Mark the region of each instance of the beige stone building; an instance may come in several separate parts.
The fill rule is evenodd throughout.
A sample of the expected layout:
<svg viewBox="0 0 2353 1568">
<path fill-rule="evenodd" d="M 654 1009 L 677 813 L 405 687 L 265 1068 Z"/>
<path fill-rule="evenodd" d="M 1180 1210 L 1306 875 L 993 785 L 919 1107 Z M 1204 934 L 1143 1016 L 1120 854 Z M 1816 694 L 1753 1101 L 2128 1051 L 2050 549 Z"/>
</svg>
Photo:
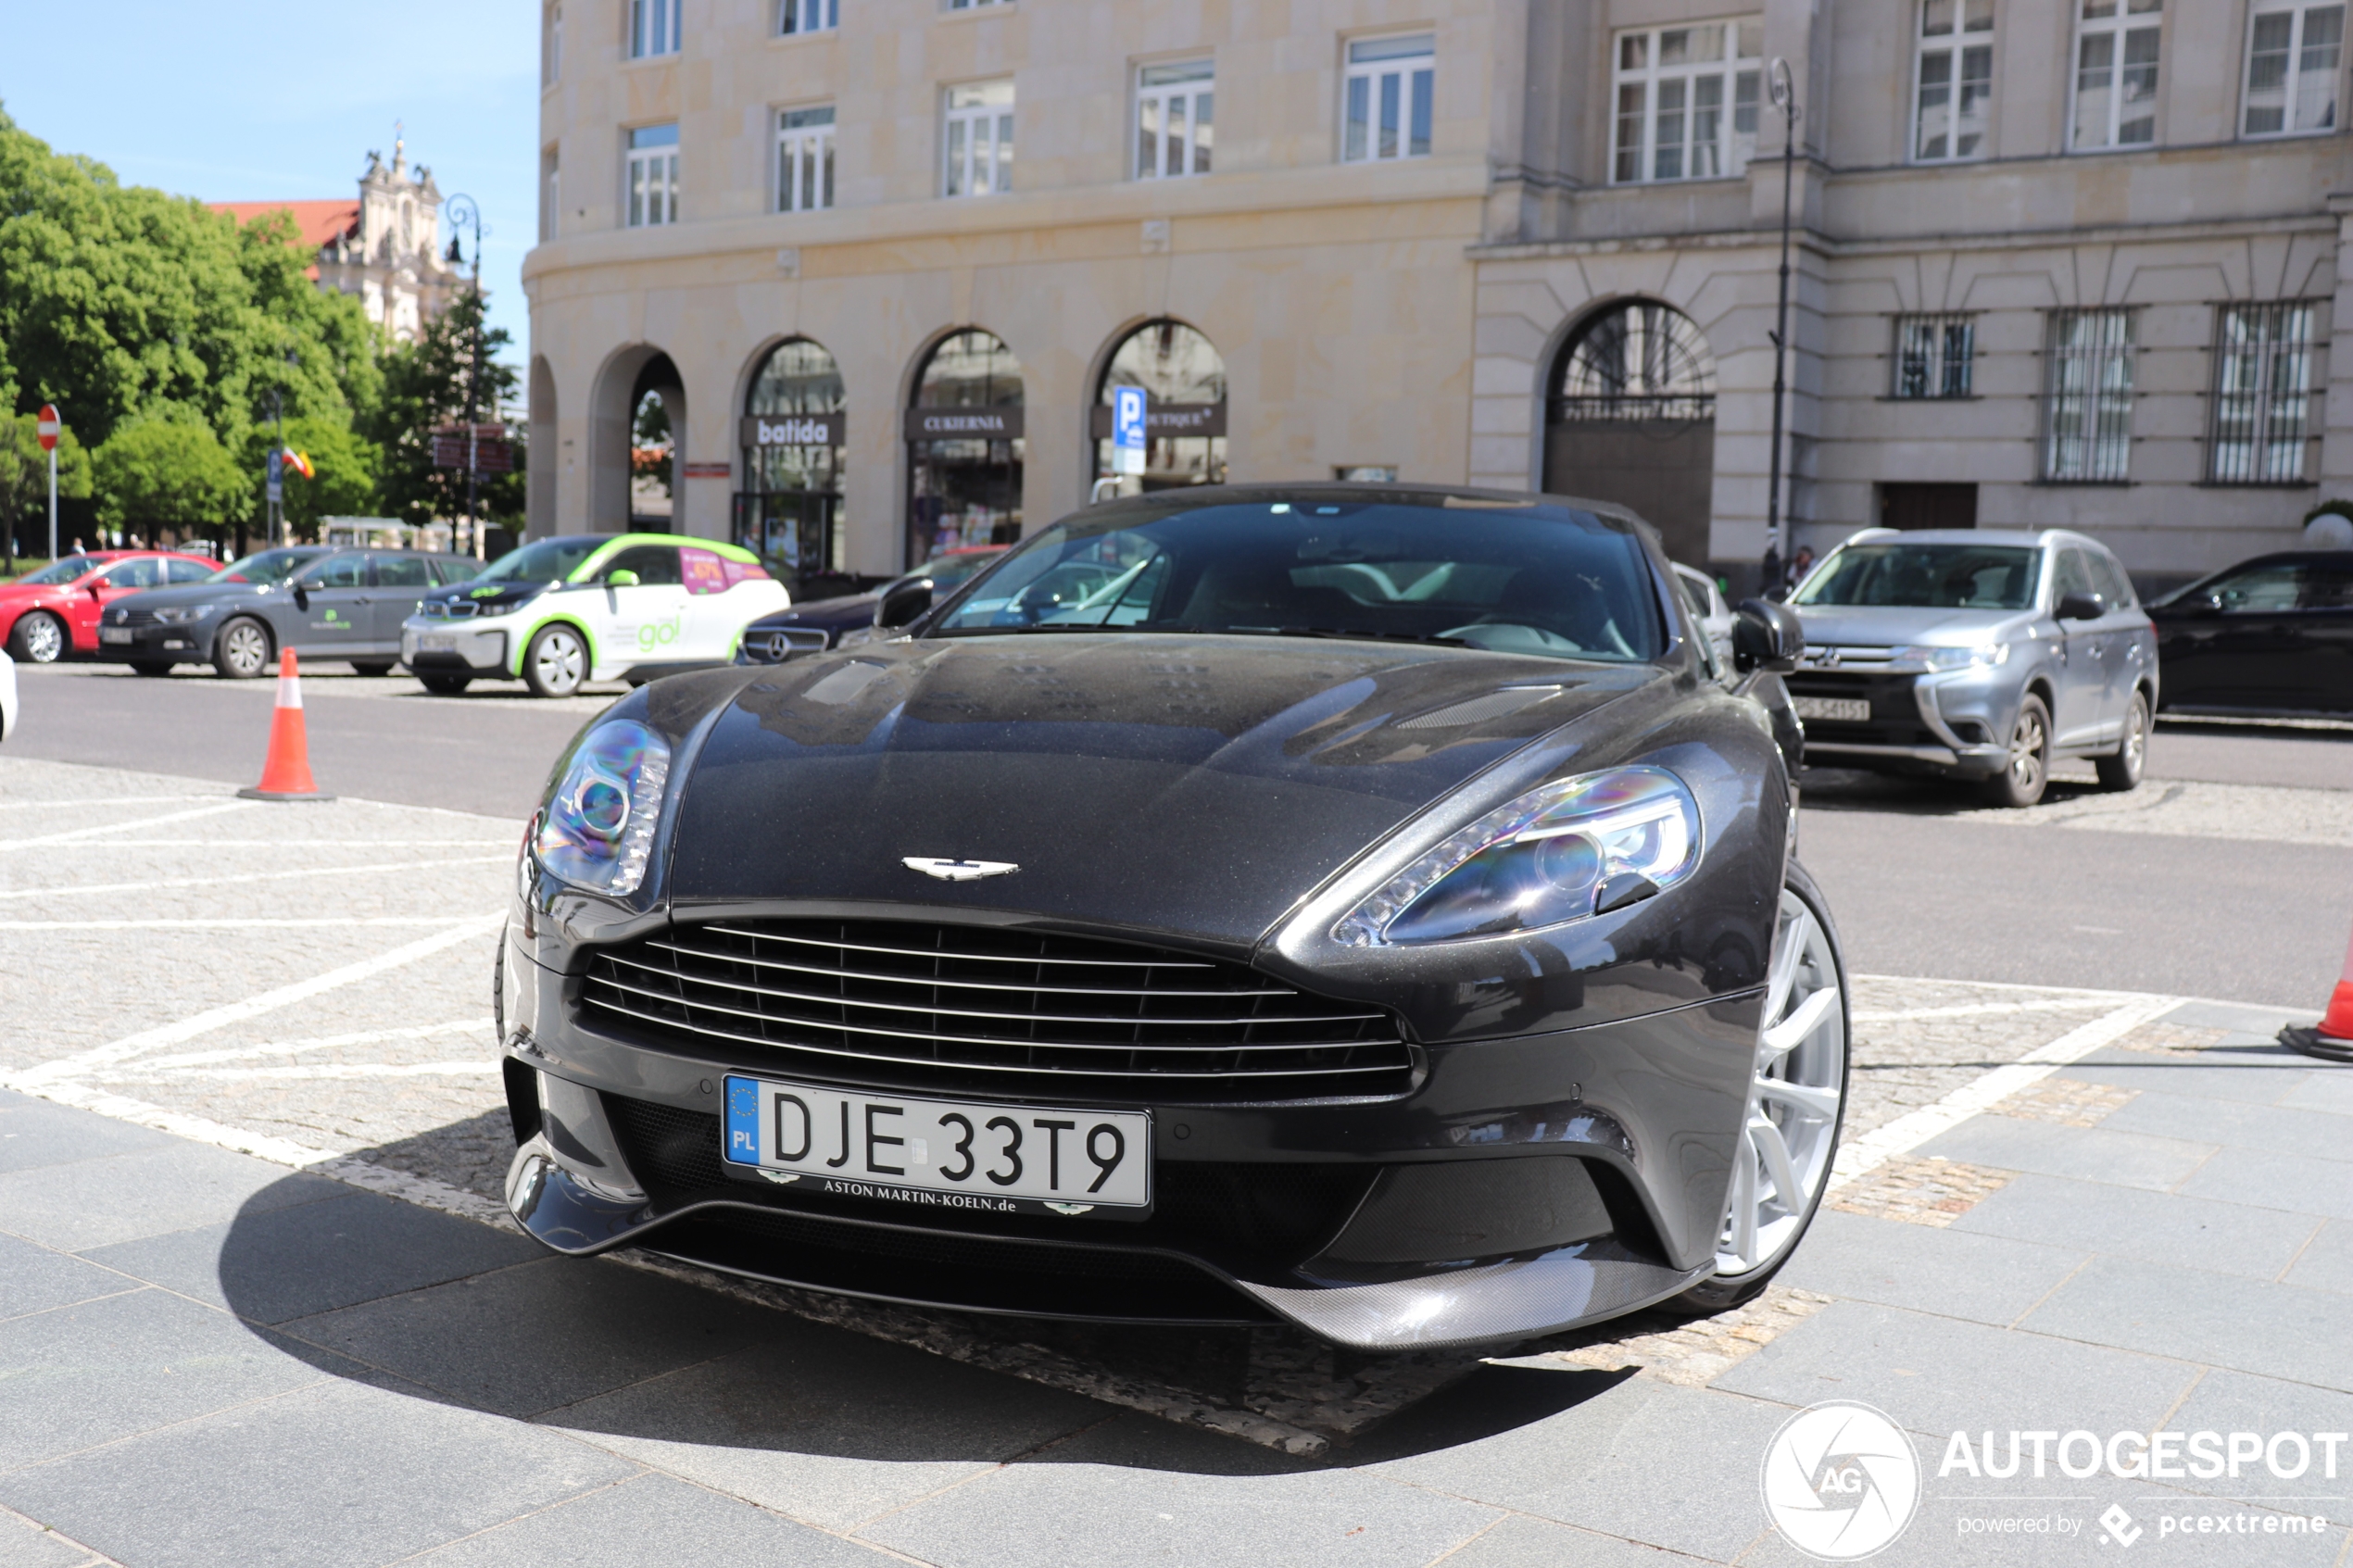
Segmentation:
<svg viewBox="0 0 2353 1568">
<path fill-rule="evenodd" d="M 670 417 L 676 527 L 749 541 L 799 564 L 875 571 L 1042 523 L 1086 502 L 1107 473 L 1110 388 L 1140 383 L 1153 400 L 1146 484 L 1376 473 L 1623 498 L 1660 523 L 1677 555 L 1738 572 L 1766 547 L 1783 121 L 1772 91 L 1779 59 L 1797 106 L 1786 497 L 1795 541 L 1821 546 L 1864 525 L 2073 525 L 2102 536 L 2152 583 L 2296 542 L 2306 511 L 2353 484 L 2353 353 L 2333 357 L 2347 180 L 2343 0 L 566 0 L 545 7 L 541 243 L 529 257 L 533 531 L 626 527 L 635 419 L 650 395 Z"/>
</svg>

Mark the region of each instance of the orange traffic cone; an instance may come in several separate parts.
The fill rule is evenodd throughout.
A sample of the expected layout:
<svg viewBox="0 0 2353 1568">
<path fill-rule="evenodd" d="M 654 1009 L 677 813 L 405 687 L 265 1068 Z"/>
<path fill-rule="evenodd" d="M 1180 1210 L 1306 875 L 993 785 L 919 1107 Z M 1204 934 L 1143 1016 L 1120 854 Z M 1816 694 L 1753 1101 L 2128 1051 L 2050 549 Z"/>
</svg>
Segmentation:
<svg viewBox="0 0 2353 1568">
<path fill-rule="evenodd" d="M 270 743 L 262 776 L 258 785 L 238 791 L 240 797 L 271 801 L 328 801 L 334 797 L 317 789 L 308 760 L 306 726 L 300 692 L 297 656 L 291 648 L 282 653 Z"/>
<path fill-rule="evenodd" d="M 2335 986 L 2326 1012 L 2316 1027 L 2291 1026 L 2282 1029 L 2279 1037 L 2282 1044 L 2305 1054 L 2338 1061 L 2353 1062 L 2353 947 L 2349 947 L 2343 974 Z"/>
</svg>

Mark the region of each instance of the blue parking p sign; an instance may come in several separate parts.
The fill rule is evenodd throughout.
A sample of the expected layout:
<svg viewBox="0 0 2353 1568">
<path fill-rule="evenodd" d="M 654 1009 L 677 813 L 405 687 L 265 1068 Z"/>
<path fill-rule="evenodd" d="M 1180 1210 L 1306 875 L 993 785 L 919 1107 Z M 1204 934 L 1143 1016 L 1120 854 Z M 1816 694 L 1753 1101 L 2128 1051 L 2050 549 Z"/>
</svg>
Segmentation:
<svg viewBox="0 0 2353 1568">
<path fill-rule="evenodd" d="M 1120 386 L 1114 388 L 1113 425 L 1114 471 L 1122 474 L 1141 474 L 1145 468 L 1147 402 L 1145 391 L 1140 387 Z"/>
</svg>

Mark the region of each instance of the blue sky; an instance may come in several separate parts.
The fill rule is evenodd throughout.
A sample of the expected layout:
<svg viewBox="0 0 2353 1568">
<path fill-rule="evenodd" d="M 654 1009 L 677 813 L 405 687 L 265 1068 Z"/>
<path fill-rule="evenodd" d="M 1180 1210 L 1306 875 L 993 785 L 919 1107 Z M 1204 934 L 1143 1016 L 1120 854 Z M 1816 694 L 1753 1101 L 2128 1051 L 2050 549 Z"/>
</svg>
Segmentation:
<svg viewBox="0 0 2353 1568">
<path fill-rule="evenodd" d="M 479 200 L 487 228 L 483 272 L 493 321 L 514 334 L 507 358 L 522 364 L 528 327 L 519 267 L 536 232 L 537 8 L 520 0 L 407 0 L 393 6 L 252 0 L 225 9 L 185 0 L 0 0 L 0 103 L 19 126 L 63 152 L 83 153 L 108 165 L 122 181 L 212 200 L 352 197 L 369 149 L 391 156 L 395 119 L 405 121 L 409 158 L 431 166 L 444 196 L 462 191 Z"/>
</svg>

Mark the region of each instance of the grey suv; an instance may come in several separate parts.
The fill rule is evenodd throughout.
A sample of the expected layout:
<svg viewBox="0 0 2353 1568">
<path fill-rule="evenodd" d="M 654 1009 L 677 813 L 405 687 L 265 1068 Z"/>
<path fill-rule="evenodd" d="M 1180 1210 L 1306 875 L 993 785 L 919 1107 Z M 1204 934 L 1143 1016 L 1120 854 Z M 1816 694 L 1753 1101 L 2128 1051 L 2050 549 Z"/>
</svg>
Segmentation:
<svg viewBox="0 0 2353 1568">
<path fill-rule="evenodd" d="M 2105 787 L 2130 790 L 2140 782 L 2158 685 L 2155 633 L 2120 565 L 2098 541 L 2068 531 L 1873 531 L 1855 534 L 1823 559 L 1792 595 L 1806 633 L 1806 654 L 1786 683 L 1806 726 L 1807 757 L 1835 765 L 1934 773 L 1978 781 L 1994 804 L 2024 807 L 2041 798 L 2054 757 L 2090 757 Z"/>
</svg>

